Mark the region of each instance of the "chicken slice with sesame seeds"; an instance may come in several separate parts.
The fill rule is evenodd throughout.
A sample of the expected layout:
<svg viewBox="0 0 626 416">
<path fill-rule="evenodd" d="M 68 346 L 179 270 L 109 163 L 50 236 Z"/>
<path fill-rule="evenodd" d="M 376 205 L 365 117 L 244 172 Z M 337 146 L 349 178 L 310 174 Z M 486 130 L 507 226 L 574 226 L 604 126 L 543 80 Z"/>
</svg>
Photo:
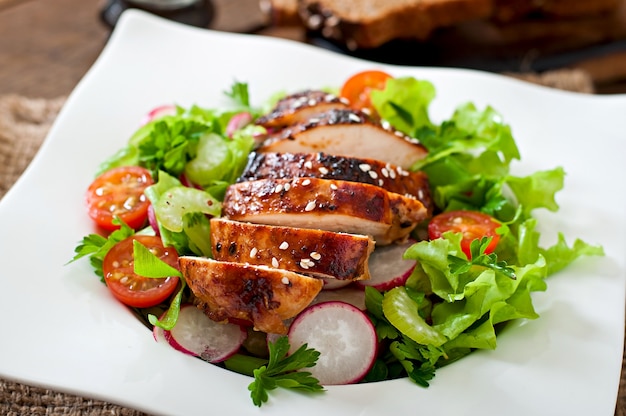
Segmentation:
<svg viewBox="0 0 626 416">
<path fill-rule="evenodd" d="M 270 129 L 283 127 L 304 121 L 320 113 L 336 108 L 348 108 L 348 102 L 344 99 L 332 94 L 323 91 L 315 90 L 305 90 L 287 96 L 278 101 L 275 107 L 268 113 L 258 118 L 255 123 Z"/>
<path fill-rule="evenodd" d="M 285 270 L 239 263 L 219 261 L 206 258 L 181 256 L 179 260 L 180 269 L 195 298 L 194 302 L 213 320 L 219 322 L 242 322 L 251 323 L 255 330 L 284 335 L 287 331 L 285 321 L 295 316 L 308 306 L 321 290 L 323 285 L 322 280 Z"/>
<path fill-rule="evenodd" d="M 213 256 L 215 260 L 245 263 L 270 266 L 322 278 L 352 281 L 370 278 L 368 264 L 368 259 L 374 248 L 374 242 L 369 236 L 333 232 L 321 230 L 269 225 L 235 221 L 222 218 L 212 218 L 211 223 L 211 239 Z"/>
<path fill-rule="evenodd" d="M 367 235 L 372 237 L 379 246 L 406 239 L 417 224 L 428 217 L 428 212 L 422 203 L 415 198 L 386 191 L 380 187 L 368 184 L 336 180 L 313 178 L 289 178 L 285 179 L 265 179 L 236 183 L 227 188 L 223 204 L 223 216 L 232 220 L 272 225 L 279 225 Z"/>
<path fill-rule="evenodd" d="M 364 183 L 380 186 L 388 191 L 408 196 L 412 195 L 423 203 L 430 215 L 432 212 L 433 204 L 427 175 L 423 172 L 410 172 L 398 166 L 375 159 L 350 157 L 331 155 L 323 152 L 307 153 L 276 153 L 272 152 L 264 153 L 252 152 L 249 157 L 247 165 L 243 172 L 238 179 L 238 182 L 271 178 L 314 177 L 325 179 L 333 179 Z"/>
<path fill-rule="evenodd" d="M 348 109 L 332 109 L 316 115 L 302 122 L 286 127 L 280 131 L 268 137 L 257 150 L 258 152 L 300 153 L 323 152 L 339 156 L 376 159 L 399 166 L 403 169 L 409 169 L 415 162 L 424 158 L 427 154 L 425 147 L 416 140 L 387 125 L 383 125 L 358 110 Z"/>
</svg>

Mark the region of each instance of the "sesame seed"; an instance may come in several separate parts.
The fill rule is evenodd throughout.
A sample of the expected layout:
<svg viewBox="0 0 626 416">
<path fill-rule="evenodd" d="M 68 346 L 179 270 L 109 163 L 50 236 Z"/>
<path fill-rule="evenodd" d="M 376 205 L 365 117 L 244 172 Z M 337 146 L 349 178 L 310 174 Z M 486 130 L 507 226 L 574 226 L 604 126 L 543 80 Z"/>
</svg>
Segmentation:
<svg viewBox="0 0 626 416">
<path fill-rule="evenodd" d="M 317 100 L 313 99 L 309 99 L 308 101 L 308 105 L 311 106 L 315 106 L 317 104 Z"/>
<path fill-rule="evenodd" d="M 289 285 L 290 283 L 289 279 L 285 276 L 283 278 L 282 276 L 281 282 L 286 285 Z"/>
<path fill-rule="evenodd" d="M 304 163 L 304 167 L 308 169 L 312 169 L 313 166 L 311 161 L 307 161 Z"/>
<path fill-rule="evenodd" d="M 303 258 L 305 259 L 301 259 L 299 264 L 302 268 L 307 269 L 312 268 L 310 267 L 315 267 L 315 264 L 311 259 L 307 258 Z"/>
<path fill-rule="evenodd" d="M 359 165 L 359 169 L 364 172 L 371 170 L 371 166 L 368 164 L 364 163 Z"/>
<path fill-rule="evenodd" d="M 258 251 L 259 250 L 255 247 L 251 249 L 249 255 L 252 259 L 253 258 L 257 255 Z"/>
<path fill-rule="evenodd" d="M 368 171 L 369 176 L 373 179 L 377 179 L 378 178 L 378 174 L 374 171 L 370 171 L 372 170 Z"/>
<path fill-rule="evenodd" d="M 335 95 L 331 94 L 326 94 L 324 98 L 324 101 L 327 102 L 331 102 L 335 101 L 337 97 Z"/>
<path fill-rule="evenodd" d="M 314 30 L 314 29 L 318 29 L 321 25 L 323 21 L 323 17 L 321 15 L 317 14 L 312 14 L 308 19 L 308 27 Z"/>
<path fill-rule="evenodd" d="M 378 181 L 378 185 L 382 187 L 384 185 L 384 181 L 383 179 L 379 179 Z"/>
<path fill-rule="evenodd" d="M 308 179 L 306 179 L 302 181 L 301 184 L 303 186 L 307 186 L 312 182 Z"/>
<path fill-rule="evenodd" d="M 309 201 L 304 210 L 308 212 L 314 210 L 316 206 L 316 203 L 313 199 L 313 201 Z"/>
<path fill-rule="evenodd" d="M 288 191 L 289 190 L 291 186 L 290 183 L 285 183 L 284 186 L 284 191 Z"/>
<path fill-rule="evenodd" d="M 392 169 L 390 170 L 389 171 L 389 175 L 391 179 L 395 179 L 396 177 L 396 171 Z"/>
<path fill-rule="evenodd" d="M 392 127 L 391 126 L 389 122 L 385 120 L 383 120 L 382 122 L 381 120 L 381 125 L 383 129 L 388 130 Z"/>
<path fill-rule="evenodd" d="M 422 189 L 419 189 L 418 192 L 418 196 L 421 201 L 424 197 L 424 193 Z"/>
<path fill-rule="evenodd" d="M 286 250 L 289 246 L 289 244 L 285 241 L 284 241 L 280 244 L 279 249 L 284 250 Z"/>
<path fill-rule="evenodd" d="M 389 172 L 386 167 L 384 167 L 381 169 L 381 173 L 384 177 L 388 178 L 389 176 Z"/>
<path fill-rule="evenodd" d="M 351 122 L 353 122 L 360 123 L 361 121 L 361 116 L 360 118 L 357 114 L 351 113 L 349 113 L 348 117 Z"/>
<path fill-rule="evenodd" d="M 368 108 L 362 108 L 361 111 L 366 114 L 369 115 L 371 115 L 371 110 Z"/>
<path fill-rule="evenodd" d="M 309 119 L 308 122 L 309 125 L 313 125 L 319 123 L 321 119 L 313 117 Z"/>
<path fill-rule="evenodd" d="M 311 258 L 315 260 L 320 260 L 322 255 L 317 252 L 312 252 L 310 255 Z"/>
<path fill-rule="evenodd" d="M 394 134 L 399 137 L 404 138 L 405 136 L 405 134 L 400 131 L 396 130 L 395 132 L 394 130 Z"/>
<path fill-rule="evenodd" d="M 321 167 L 318 169 L 321 174 L 323 175 L 327 175 L 329 172 L 329 170 L 325 167 Z"/>
<path fill-rule="evenodd" d="M 338 188 L 336 184 L 332 183 L 331 182 L 330 187 L 333 190 L 337 190 Z"/>
<path fill-rule="evenodd" d="M 279 264 L 278 260 L 274 257 L 273 257 L 271 261 L 272 265 L 274 268 L 278 268 Z"/>
<path fill-rule="evenodd" d="M 283 186 L 282 184 L 278 184 L 278 186 L 277 184 L 274 190 L 275 193 L 279 193 L 283 190 Z"/>
<path fill-rule="evenodd" d="M 343 97 L 340 97 L 339 100 L 342 104 L 347 105 L 351 104 L 349 103 L 351 102 L 347 99 Z"/>
<path fill-rule="evenodd" d="M 328 26 L 333 27 L 331 26 L 336 26 L 340 23 L 340 19 L 339 17 L 335 15 L 332 15 L 328 17 L 325 24 Z"/>
</svg>

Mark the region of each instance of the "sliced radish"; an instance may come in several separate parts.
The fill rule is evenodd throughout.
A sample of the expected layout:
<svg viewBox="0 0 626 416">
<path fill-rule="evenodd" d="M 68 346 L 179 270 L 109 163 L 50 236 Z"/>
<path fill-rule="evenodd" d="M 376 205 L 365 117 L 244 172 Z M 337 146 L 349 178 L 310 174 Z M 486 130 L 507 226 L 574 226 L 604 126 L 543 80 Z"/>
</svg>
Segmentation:
<svg viewBox="0 0 626 416">
<path fill-rule="evenodd" d="M 140 123 L 142 126 L 152 121 L 167 115 L 176 115 L 177 110 L 175 105 L 163 105 L 153 109 L 147 114 L 143 117 Z"/>
<path fill-rule="evenodd" d="M 246 330 L 238 325 L 228 323 L 224 324 L 213 321 L 199 309 L 193 305 L 188 304 L 181 307 L 176 325 L 169 331 L 165 331 L 164 335 L 169 344 L 176 349 L 190 355 L 196 356 L 213 363 L 219 362 L 228 358 L 238 351 L 247 335 Z"/>
<path fill-rule="evenodd" d="M 343 280 L 332 278 L 320 278 L 324 281 L 324 285 L 322 289 L 323 290 L 330 290 L 330 291 L 345 287 L 349 285 L 352 281 L 350 280 Z"/>
<path fill-rule="evenodd" d="M 226 133 L 227 137 L 232 137 L 235 131 L 239 130 L 251 123 L 252 117 L 250 113 L 246 112 L 242 112 L 232 116 L 227 125 L 226 129 Z"/>
<path fill-rule="evenodd" d="M 154 339 L 159 343 L 168 343 L 168 342 L 165 335 L 165 330 L 162 328 L 155 325 L 152 331 Z"/>
<path fill-rule="evenodd" d="M 311 306 L 302 312 L 291 325 L 288 335 L 290 343 L 290 354 L 305 343 L 310 347 L 320 352 L 320 356 L 315 366 L 307 369 L 323 385 L 338 385 L 355 383 L 361 380 L 371 368 L 376 358 L 378 345 L 376 333 L 373 325 L 365 313 L 354 306 L 344 302 L 336 301 L 330 301 Z"/>
<path fill-rule="evenodd" d="M 160 233 L 158 222 L 156 218 L 156 216 L 153 205 L 151 203 L 148 207 L 148 217 L 149 223 L 151 227 L 154 231 L 157 236 L 161 234 Z"/>
<path fill-rule="evenodd" d="M 373 287 L 380 291 L 386 291 L 398 286 L 404 285 L 414 269 L 416 264 L 415 260 L 407 260 L 403 259 L 403 254 L 415 241 L 410 241 L 402 244 L 394 244 L 386 246 L 377 247 L 370 256 L 369 261 L 370 279 L 358 281 L 357 284 L 362 287 L 369 286 Z"/>
<path fill-rule="evenodd" d="M 311 303 L 311 305 L 331 301 L 342 301 L 352 305 L 363 311 L 366 311 L 365 300 L 365 293 L 362 288 L 354 285 L 333 290 L 322 290 Z"/>
</svg>

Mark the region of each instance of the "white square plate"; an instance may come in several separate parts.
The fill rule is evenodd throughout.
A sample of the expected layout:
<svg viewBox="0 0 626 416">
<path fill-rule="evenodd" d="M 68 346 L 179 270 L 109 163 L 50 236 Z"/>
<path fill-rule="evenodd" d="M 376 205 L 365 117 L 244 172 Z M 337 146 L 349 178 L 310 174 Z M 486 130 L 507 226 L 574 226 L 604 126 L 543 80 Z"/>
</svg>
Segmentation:
<svg viewBox="0 0 626 416">
<path fill-rule="evenodd" d="M 136 11 L 126 11 L 101 56 L 71 95 L 33 163 L 0 203 L 0 310 L 2 318 L 0 349 L 0 376 L 130 406 L 154 414 L 201 415 L 209 414 L 336 415 L 424 414 L 429 415 L 534 415 L 577 414 L 612 415 L 615 408 L 623 347 L 626 240 L 626 162 L 626 96 L 592 96 L 553 90 L 482 72 L 450 69 L 395 67 L 357 60 L 295 42 L 251 36 L 219 33 L 176 24 Z M 277 91 L 340 85 L 351 73 L 376 66 L 399 76 L 411 75 L 432 81 L 438 92 L 431 109 L 434 121 L 448 118 L 457 105 L 472 100 L 481 108 L 492 104 L 511 126 L 523 157 L 513 168 L 516 175 L 563 165 L 567 173 L 565 190 L 558 194 L 560 213 L 539 212 L 541 230 L 547 246 L 561 230 L 571 244 L 576 237 L 605 247 L 606 257 L 583 258 L 548 280 L 548 290 L 533 297 L 541 319 L 513 324 L 501 335 L 496 351 L 478 352 L 439 371 L 430 388 L 421 389 L 405 379 L 379 383 L 329 387 L 324 395 L 311 396 L 277 390 L 260 410 L 252 405 L 247 387 L 251 380 L 156 344 L 147 328 L 111 297 L 85 260 L 67 265 L 76 243 L 93 230 L 84 208 L 83 195 L 99 163 L 123 145 L 146 112 L 160 104 L 219 106 L 224 100 L 223 92 L 236 80 L 250 83 L 252 101 L 260 103 Z"/>
</svg>

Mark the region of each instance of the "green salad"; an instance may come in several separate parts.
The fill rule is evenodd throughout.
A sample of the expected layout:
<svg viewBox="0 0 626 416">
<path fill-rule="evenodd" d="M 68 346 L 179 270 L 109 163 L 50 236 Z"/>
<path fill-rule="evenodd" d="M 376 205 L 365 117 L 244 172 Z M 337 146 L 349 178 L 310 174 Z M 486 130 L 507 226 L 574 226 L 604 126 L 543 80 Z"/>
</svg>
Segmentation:
<svg viewBox="0 0 626 416">
<path fill-rule="evenodd" d="M 506 117 L 490 107 L 481 109 L 470 103 L 462 103 L 443 121 L 432 121 L 428 106 L 437 98 L 434 85 L 427 80 L 388 76 L 381 87 L 365 89 L 369 113 L 420 142 L 428 151 L 426 158 L 416 160 L 409 170 L 427 174 L 434 205 L 433 222 L 449 213 L 465 213 L 470 220 L 475 213 L 492 222 L 491 232 L 468 239 L 465 231 L 426 222 L 417 226 L 410 238 L 415 241 L 403 252 L 403 259 L 416 262 L 405 284 L 386 290 L 365 287 L 366 315 L 374 326 L 379 345 L 374 362 L 359 383 L 407 377 L 420 386 L 428 387 L 438 368 L 450 364 L 478 349 L 496 349 L 498 332 L 510 320 L 539 318 L 532 301 L 532 292 L 547 290 L 546 279 L 582 256 L 603 255 L 602 248 L 577 239 L 571 244 L 559 233 L 553 246 L 541 247 L 539 227 L 534 211 L 544 209 L 555 212 L 560 209 L 554 197 L 564 186 L 565 170 L 557 166 L 522 177 L 511 174 L 511 164 L 522 159 Z M 173 248 L 178 256 L 213 257 L 210 236 L 210 218 L 220 216 L 225 192 L 244 170 L 250 154 L 269 131 L 253 122 L 268 111 L 284 94 L 280 92 L 263 106 L 251 106 L 246 83 L 236 82 L 225 92 L 233 102 L 229 109 L 186 108 L 172 107 L 139 128 L 130 138 L 126 146 L 96 169 L 96 176 L 128 166 L 145 168 L 151 178 L 142 190 L 151 227 L 144 218 L 135 227 L 121 213 L 106 220 L 111 225 L 105 233 L 87 235 L 77 247 L 74 260 L 87 256 L 107 286 L 107 254 L 119 243 L 134 235 L 159 236 L 164 247 Z M 289 339 L 285 335 L 268 343 L 266 354 L 254 354 L 242 348 L 217 365 L 252 376 L 250 391 L 254 403 L 259 406 L 268 400 L 268 392 L 277 386 L 315 392 L 325 389 L 309 372 L 319 358 L 319 352 L 305 346 L 289 354 Z M 169 332 L 176 326 L 181 308 L 192 294 L 175 262 L 164 261 L 155 250 L 136 241 L 130 247 L 136 275 L 157 282 L 167 278 L 178 279 L 157 305 L 129 304 L 153 326 Z M 345 87 L 325 89 L 345 96 Z M 435 227 L 439 238 L 431 238 Z"/>
</svg>

